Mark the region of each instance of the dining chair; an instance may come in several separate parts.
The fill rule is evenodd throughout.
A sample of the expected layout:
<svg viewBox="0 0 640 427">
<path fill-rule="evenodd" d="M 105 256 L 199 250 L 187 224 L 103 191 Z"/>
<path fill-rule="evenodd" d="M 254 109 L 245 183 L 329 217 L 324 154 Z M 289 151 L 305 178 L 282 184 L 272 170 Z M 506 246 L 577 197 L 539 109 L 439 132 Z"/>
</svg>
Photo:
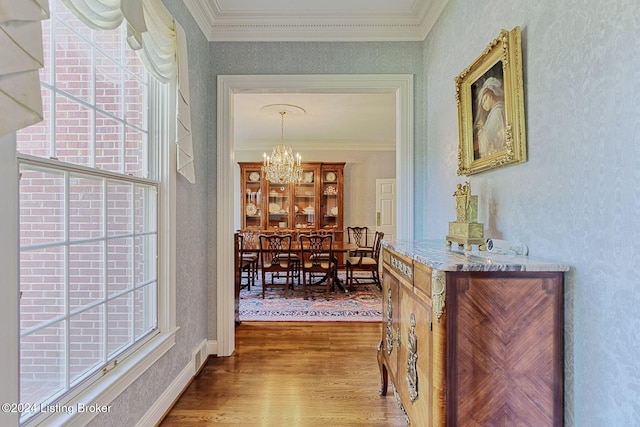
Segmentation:
<svg viewBox="0 0 640 427">
<path fill-rule="evenodd" d="M 246 287 L 250 290 L 251 285 L 255 283 L 254 265 L 254 261 L 250 260 L 244 258 L 243 245 L 244 247 L 244 236 L 239 233 L 235 233 L 234 237 L 235 241 L 237 258 L 236 261 L 237 266 L 236 279 L 240 289 Z M 243 286 L 242 280 L 246 278 L 246 282 Z M 255 263 L 257 263 L 256 259 Z"/>
<path fill-rule="evenodd" d="M 242 237 L 242 250 L 241 257 L 243 261 L 249 262 L 250 266 L 247 272 L 247 276 L 241 276 L 242 278 L 246 277 L 248 282 L 248 288 L 250 291 L 251 285 L 255 285 L 255 281 L 258 275 L 259 259 L 258 253 L 254 252 L 247 252 L 246 249 L 250 248 L 255 250 L 258 246 L 258 236 L 260 235 L 260 231 L 256 229 L 238 230 L 238 232 Z"/>
<path fill-rule="evenodd" d="M 290 285 L 289 279 L 295 277 L 296 272 L 300 271 L 300 259 L 296 255 L 292 253 L 292 235 L 259 235 L 260 257 L 262 285 L 262 297 L 265 298 L 265 291 L 267 287 L 276 288 L 283 288 L 285 297 L 287 298 Z M 277 283 L 274 279 L 279 279 L 281 274 L 285 274 L 285 283 Z M 265 273 L 269 273 L 271 281 L 267 282 Z"/>
<path fill-rule="evenodd" d="M 300 282 L 300 259 L 297 251 L 292 249 L 290 256 L 294 268 L 293 273 L 293 277 L 297 282 L 299 286 Z M 298 233 L 295 229 L 277 228 L 273 230 L 273 234 L 280 235 L 282 236 L 287 235 L 291 236 L 292 245 L 298 242 Z"/>
<path fill-rule="evenodd" d="M 317 229 L 319 230 L 314 230 L 313 233 L 318 235 L 325 236 L 329 235 L 334 237 L 335 239 L 335 233 L 334 229 Z"/>
<path fill-rule="evenodd" d="M 337 272 L 337 264 L 333 254 L 333 235 L 326 235 L 312 234 L 299 236 L 301 260 L 301 266 L 302 282 L 304 298 L 307 299 L 307 286 L 325 283 L 326 294 L 328 294 L 333 286 L 335 276 Z"/>
<path fill-rule="evenodd" d="M 368 246 L 368 227 L 351 226 L 347 228 L 347 237 L 349 243 L 355 243 L 358 247 L 358 249 L 351 251 L 351 255 L 355 256 L 362 253 L 366 256 L 370 256 L 373 251 L 372 247 Z"/>
<path fill-rule="evenodd" d="M 334 241 L 335 241 L 335 235 L 334 230 L 330 229 L 329 230 L 325 229 L 319 229 L 317 230 L 313 230 L 308 234 L 306 235 L 325 236 L 331 236 Z M 333 256 L 326 253 L 323 254 L 317 254 L 318 257 L 326 257 L 324 258 L 329 259 Z"/>
<path fill-rule="evenodd" d="M 345 262 L 346 276 L 346 285 L 349 292 L 351 291 L 354 280 L 359 284 L 370 283 L 375 283 L 380 289 L 381 285 L 379 269 L 379 264 L 381 245 L 384 234 L 385 233 L 377 231 L 374 236 L 374 240 L 371 254 L 367 255 L 363 252 L 359 252 L 357 255 L 348 257 Z M 353 273 L 358 271 L 371 272 L 371 281 L 363 282 L 361 278 L 355 278 Z"/>
</svg>

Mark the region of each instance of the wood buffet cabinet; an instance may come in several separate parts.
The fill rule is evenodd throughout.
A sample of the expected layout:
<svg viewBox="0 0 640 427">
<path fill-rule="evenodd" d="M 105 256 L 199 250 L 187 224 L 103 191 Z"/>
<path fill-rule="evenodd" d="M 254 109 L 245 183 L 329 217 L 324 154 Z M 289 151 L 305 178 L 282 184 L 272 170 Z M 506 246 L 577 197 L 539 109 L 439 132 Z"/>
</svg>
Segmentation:
<svg viewBox="0 0 640 427">
<path fill-rule="evenodd" d="M 336 240 L 343 240 L 344 182 L 344 162 L 302 162 L 302 179 L 299 183 L 285 184 L 275 184 L 264 180 L 261 171 L 262 162 L 239 162 L 240 171 L 241 229 L 273 230 L 281 228 L 302 231 L 317 230 L 321 229 L 334 231 Z"/>
<path fill-rule="evenodd" d="M 568 267 L 517 255 L 497 255 L 483 251 L 466 252 L 446 247 L 444 241 L 384 242 L 383 246 L 383 335 L 378 347 L 378 361 L 381 373 L 380 395 L 386 395 L 389 381 L 396 397 L 406 415 L 408 424 L 420 426 L 563 426 L 563 276 Z"/>
</svg>

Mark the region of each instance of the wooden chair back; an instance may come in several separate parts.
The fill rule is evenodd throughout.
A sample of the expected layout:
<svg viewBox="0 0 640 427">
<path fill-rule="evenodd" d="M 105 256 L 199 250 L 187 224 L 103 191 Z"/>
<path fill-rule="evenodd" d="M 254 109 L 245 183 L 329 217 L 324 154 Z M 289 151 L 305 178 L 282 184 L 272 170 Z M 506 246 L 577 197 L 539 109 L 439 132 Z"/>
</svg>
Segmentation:
<svg viewBox="0 0 640 427">
<path fill-rule="evenodd" d="M 249 246 L 258 247 L 259 243 L 259 236 L 261 233 L 261 231 L 257 229 L 246 229 L 242 230 L 239 230 L 238 233 L 243 236 L 243 243 Z"/>
<path fill-rule="evenodd" d="M 262 269 L 271 272 L 284 272 L 290 269 L 292 239 L 292 235 L 285 235 L 273 234 L 271 235 L 260 235 L 259 240 L 260 254 Z"/>
<path fill-rule="evenodd" d="M 299 237 L 301 257 L 302 257 L 302 268 L 303 272 L 307 271 L 320 272 L 328 272 L 330 268 L 334 268 L 331 264 L 333 259 L 333 236 L 329 235 L 324 236 L 316 234 L 311 235 L 303 235 Z"/>
<path fill-rule="evenodd" d="M 306 292 L 307 284 L 312 282 L 314 277 L 323 276 L 326 284 L 326 294 L 330 292 L 337 266 L 333 254 L 333 235 L 325 235 L 314 234 L 310 235 L 299 235 L 303 289 L 306 299 Z"/>
<path fill-rule="evenodd" d="M 381 243 L 383 239 L 385 233 L 377 231 L 376 232 L 374 237 L 374 241 L 372 247 L 373 251 L 372 254 L 372 258 L 379 260 L 381 248 Z"/>
<path fill-rule="evenodd" d="M 313 231 L 315 232 L 312 233 L 315 234 L 322 236 L 331 236 L 335 238 L 335 231 L 332 229 L 321 229 Z"/>
<path fill-rule="evenodd" d="M 284 235 L 272 234 L 270 235 L 260 235 L 259 238 L 262 285 L 262 297 L 265 298 L 265 289 L 268 287 L 278 287 L 284 289 L 285 299 L 288 295 L 290 278 L 296 275 L 299 261 L 295 255 L 292 255 L 292 235 Z M 285 273 L 285 283 L 276 283 L 273 278 L 276 276 L 280 277 L 280 273 Z M 267 282 L 266 273 L 271 273 L 271 283 Z"/>
<path fill-rule="evenodd" d="M 247 258 L 244 252 L 244 236 L 239 233 L 234 233 L 235 250 L 234 265 L 235 269 L 234 278 L 238 289 L 246 286 L 249 290 L 254 281 L 255 275 L 254 266 L 258 259 L 247 259 Z M 247 279 L 247 281 L 243 286 L 242 281 L 243 277 Z"/>
<path fill-rule="evenodd" d="M 359 247 L 368 247 L 368 227 L 364 226 L 365 227 L 356 227 L 350 226 L 352 227 L 347 227 L 348 243 L 355 243 Z"/>
</svg>

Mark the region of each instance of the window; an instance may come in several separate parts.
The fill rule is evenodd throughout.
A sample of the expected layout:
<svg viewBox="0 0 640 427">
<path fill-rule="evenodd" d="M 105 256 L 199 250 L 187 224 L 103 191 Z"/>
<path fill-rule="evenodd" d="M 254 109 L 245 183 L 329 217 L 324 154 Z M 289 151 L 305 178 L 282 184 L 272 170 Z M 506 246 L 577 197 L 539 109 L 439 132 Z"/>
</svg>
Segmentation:
<svg viewBox="0 0 640 427">
<path fill-rule="evenodd" d="M 159 228 L 167 214 L 159 203 L 160 191 L 166 191 L 161 164 L 167 165 L 160 142 L 163 138 L 156 130 L 167 126 L 166 102 L 170 85 L 161 85 L 147 74 L 137 56 L 126 44 L 126 25 L 112 31 L 93 31 L 80 22 L 59 0 L 51 0 L 51 20 L 43 21 L 45 67 L 40 71 L 45 120 L 18 132 L 16 141 L 20 176 L 19 186 L 20 402 L 38 409 L 22 413 L 21 422 L 46 416 L 37 412 L 48 405 L 65 403 L 161 333 L 163 310 L 158 307 L 167 286 L 158 265 L 163 242 Z"/>
</svg>

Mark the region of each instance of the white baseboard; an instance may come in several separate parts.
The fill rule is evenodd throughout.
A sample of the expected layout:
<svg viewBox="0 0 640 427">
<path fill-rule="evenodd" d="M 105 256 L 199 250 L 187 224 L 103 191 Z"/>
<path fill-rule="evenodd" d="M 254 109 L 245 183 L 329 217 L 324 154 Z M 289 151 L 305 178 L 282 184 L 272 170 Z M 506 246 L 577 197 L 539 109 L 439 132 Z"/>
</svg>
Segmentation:
<svg viewBox="0 0 640 427">
<path fill-rule="evenodd" d="M 136 424 L 137 427 L 146 427 L 158 424 L 166 413 L 197 373 L 205 362 L 208 356 L 215 353 L 210 352 L 211 349 L 217 349 L 217 341 L 213 340 L 203 340 L 192 352 L 192 358 L 189 362 L 145 414 Z"/>
<path fill-rule="evenodd" d="M 209 340 L 207 343 L 207 349 L 208 355 L 218 355 L 218 344 L 217 340 Z"/>
</svg>

